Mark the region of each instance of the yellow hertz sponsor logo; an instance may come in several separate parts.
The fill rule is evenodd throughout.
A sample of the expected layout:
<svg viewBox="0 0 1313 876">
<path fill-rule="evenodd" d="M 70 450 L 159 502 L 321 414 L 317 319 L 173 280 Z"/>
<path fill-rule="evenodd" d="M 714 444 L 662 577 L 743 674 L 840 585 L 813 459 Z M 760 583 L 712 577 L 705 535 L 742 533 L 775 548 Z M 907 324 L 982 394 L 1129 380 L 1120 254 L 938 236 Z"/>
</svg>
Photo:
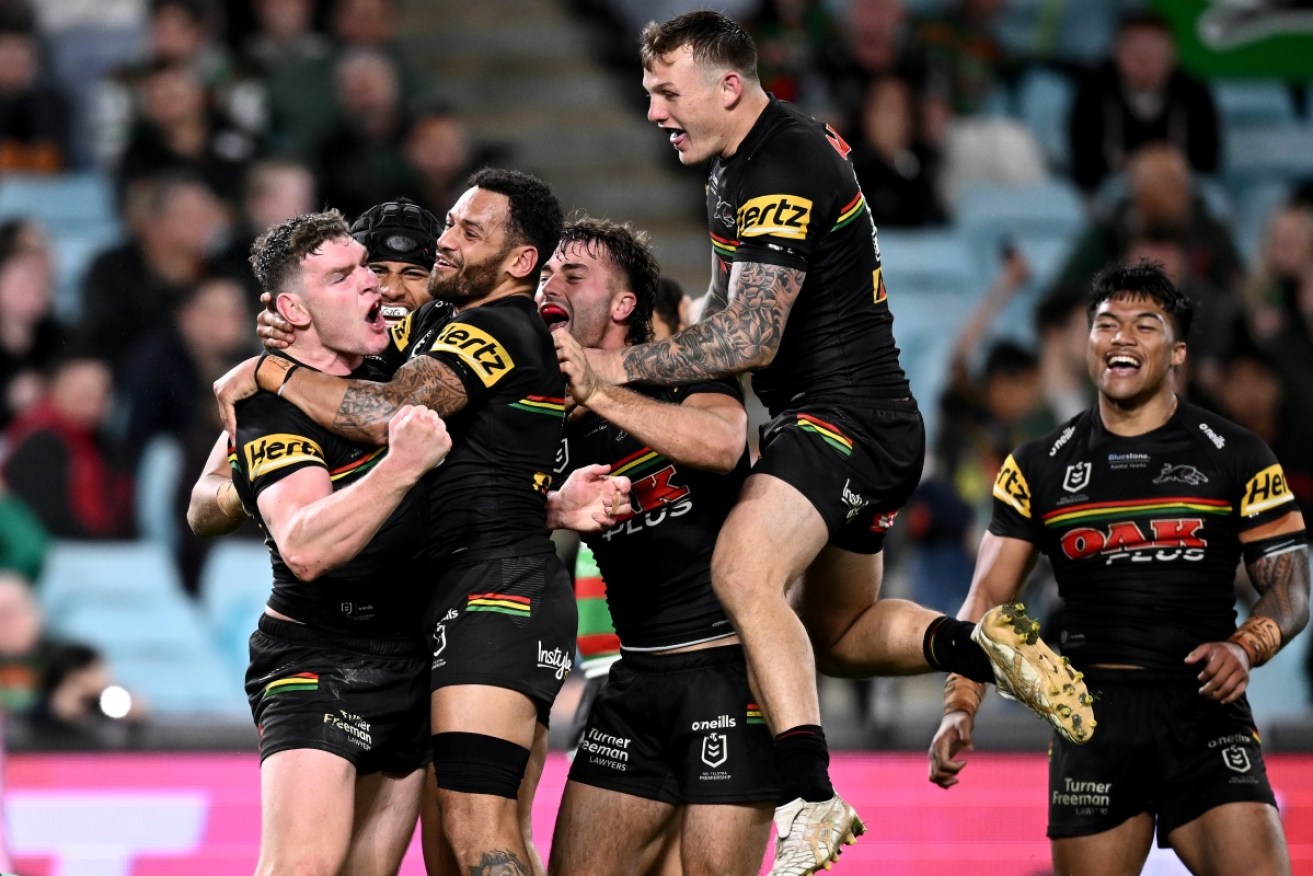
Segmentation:
<svg viewBox="0 0 1313 876">
<path fill-rule="evenodd" d="M 879 303 L 887 300 L 887 292 L 882 273 L 882 267 L 877 267 L 873 272 L 874 303 Z"/>
<path fill-rule="evenodd" d="M 1241 516 L 1246 517 L 1257 515 L 1294 499 L 1280 464 L 1274 464 L 1261 471 L 1247 482 L 1240 510 Z"/>
<path fill-rule="evenodd" d="M 404 319 L 391 328 L 391 335 L 393 344 L 398 351 L 405 351 L 410 342 L 414 318 L 413 312 L 406 315 Z"/>
<path fill-rule="evenodd" d="M 753 198 L 739 207 L 737 214 L 737 228 L 740 239 L 769 235 L 801 240 L 805 239 L 810 222 L 813 202 L 808 199 L 790 195 L 775 194 Z"/>
<path fill-rule="evenodd" d="M 1010 506 L 1028 520 L 1031 516 L 1030 502 L 1031 496 L 1029 488 L 1012 455 L 1009 455 L 1000 470 L 993 488 L 993 496 Z"/>
<path fill-rule="evenodd" d="M 254 479 L 286 466 L 303 462 L 313 462 L 325 466 L 323 452 L 316 442 L 301 436 L 280 433 L 268 435 L 244 444 L 244 455 L 249 478 Z"/>
<path fill-rule="evenodd" d="M 442 351 L 452 353 L 467 364 L 486 387 L 491 387 L 514 368 L 514 362 L 495 339 L 482 330 L 464 323 L 450 323 L 438 336 L 431 348 L 435 352 Z"/>
</svg>

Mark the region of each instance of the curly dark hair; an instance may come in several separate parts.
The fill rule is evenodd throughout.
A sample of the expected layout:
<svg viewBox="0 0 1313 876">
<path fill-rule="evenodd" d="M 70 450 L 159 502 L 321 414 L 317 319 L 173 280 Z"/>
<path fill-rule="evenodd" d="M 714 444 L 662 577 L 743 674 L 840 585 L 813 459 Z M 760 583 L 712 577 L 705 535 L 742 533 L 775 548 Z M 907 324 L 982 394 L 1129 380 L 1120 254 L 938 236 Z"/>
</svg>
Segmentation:
<svg viewBox="0 0 1313 876">
<path fill-rule="evenodd" d="M 1117 263 L 1108 264 L 1096 274 L 1093 280 L 1087 311 L 1091 322 L 1098 308 L 1103 302 L 1116 297 L 1143 297 L 1156 302 L 1172 320 L 1176 330 L 1177 340 L 1185 341 L 1188 337 L 1195 309 L 1194 303 L 1171 282 L 1164 272 L 1161 263 L 1143 261 L 1134 266 Z"/>
<path fill-rule="evenodd" d="M 528 280 L 536 288 L 542 266 L 551 256 L 559 242 L 564 222 L 563 210 L 559 201 L 545 182 L 529 174 L 509 169 L 484 168 L 471 175 L 467 183 L 467 189 L 477 187 L 504 195 L 508 198 L 510 209 L 506 230 L 509 245 L 533 245 L 537 251 L 537 259 Z"/>
<path fill-rule="evenodd" d="M 645 343 L 653 338 L 652 322 L 660 271 L 659 265 L 652 251 L 648 235 L 627 223 L 619 224 L 608 220 L 579 215 L 566 225 L 561 237 L 561 246 L 579 242 L 592 257 L 604 258 L 623 273 L 629 289 L 635 296 L 635 306 L 627 321 L 626 343 L 631 344 Z"/>
<path fill-rule="evenodd" d="M 298 273 L 302 259 L 317 252 L 324 243 L 342 237 L 350 237 L 349 228 L 343 215 L 336 208 L 324 212 L 303 214 L 273 226 L 258 237 L 251 247 L 249 262 L 256 278 L 263 290 L 275 296 L 286 289 L 287 285 Z"/>
<path fill-rule="evenodd" d="M 758 57 L 756 46 L 748 32 L 734 20 L 718 12 L 703 10 L 686 13 L 661 24 L 650 22 L 643 29 L 640 40 L 640 56 L 644 69 L 650 71 L 657 61 L 686 45 L 691 48 L 694 61 L 701 65 L 729 67 L 746 79 L 757 80 Z"/>
</svg>

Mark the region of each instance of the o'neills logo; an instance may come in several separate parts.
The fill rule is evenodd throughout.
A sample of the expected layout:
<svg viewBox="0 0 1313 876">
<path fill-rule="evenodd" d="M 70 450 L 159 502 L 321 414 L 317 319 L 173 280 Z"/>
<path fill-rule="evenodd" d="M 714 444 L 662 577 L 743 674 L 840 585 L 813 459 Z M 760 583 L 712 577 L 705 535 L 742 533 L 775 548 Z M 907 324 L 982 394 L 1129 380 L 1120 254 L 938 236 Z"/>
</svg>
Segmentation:
<svg viewBox="0 0 1313 876">
<path fill-rule="evenodd" d="M 538 667 L 552 669 L 557 679 L 562 680 L 571 672 L 572 655 L 560 648 L 555 648 L 549 651 L 544 649 L 543 644 L 539 640 L 538 645 Z"/>
<path fill-rule="evenodd" d="M 695 731 L 723 729 L 736 727 L 736 720 L 732 717 L 728 715 L 722 715 L 713 720 L 703 721 L 696 721 L 691 724 L 691 730 Z"/>
</svg>

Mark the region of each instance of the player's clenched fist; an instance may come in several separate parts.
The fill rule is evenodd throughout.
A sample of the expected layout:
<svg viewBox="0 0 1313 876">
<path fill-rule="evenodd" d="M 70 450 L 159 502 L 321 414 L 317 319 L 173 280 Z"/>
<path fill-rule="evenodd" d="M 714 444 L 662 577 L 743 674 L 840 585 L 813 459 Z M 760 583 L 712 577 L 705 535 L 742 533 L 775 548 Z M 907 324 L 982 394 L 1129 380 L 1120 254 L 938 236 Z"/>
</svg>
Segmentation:
<svg viewBox="0 0 1313 876">
<path fill-rule="evenodd" d="M 444 420 L 434 411 L 424 406 L 406 405 L 400 408 L 388 423 L 389 443 L 389 458 L 417 477 L 440 464 L 450 450 L 452 442 Z"/>
</svg>

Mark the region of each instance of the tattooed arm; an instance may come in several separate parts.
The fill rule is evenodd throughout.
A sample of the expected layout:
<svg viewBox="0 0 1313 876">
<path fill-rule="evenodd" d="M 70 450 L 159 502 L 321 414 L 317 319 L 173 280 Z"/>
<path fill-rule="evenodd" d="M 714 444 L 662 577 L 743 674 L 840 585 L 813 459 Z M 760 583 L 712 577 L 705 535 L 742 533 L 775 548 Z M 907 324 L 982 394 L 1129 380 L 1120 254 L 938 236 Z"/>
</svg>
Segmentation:
<svg viewBox="0 0 1313 876">
<path fill-rule="evenodd" d="M 451 367 L 435 358 L 425 355 L 410 360 L 396 372 L 389 383 L 343 379 L 305 368 L 298 368 L 292 371 L 281 386 L 281 396 L 299 408 L 319 424 L 350 440 L 377 445 L 386 444 L 389 420 L 405 404 L 424 405 L 445 418 L 463 408 L 468 400 L 462 380 Z M 257 380 L 262 388 L 269 389 L 264 376 L 257 372 Z"/>
<path fill-rule="evenodd" d="M 1306 626 L 1309 616 L 1310 570 L 1302 516 L 1296 510 L 1266 525 L 1242 533 L 1241 540 L 1251 546 L 1261 542 L 1268 548 L 1246 559 L 1246 568 L 1252 584 L 1260 595 L 1248 618 L 1226 643 L 1204 643 L 1186 656 L 1186 663 L 1204 663 L 1198 678 L 1204 683 L 1200 690 L 1201 695 L 1223 702 L 1232 702 L 1245 691 L 1250 671 L 1268 660 Z"/>
<path fill-rule="evenodd" d="M 801 288 L 806 273 L 802 270 L 748 262 L 735 263 L 729 281 L 729 301 L 723 310 L 705 315 L 702 320 L 662 341 L 632 346 L 620 351 L 587 351 L 590 364 L 602 379 L 614 384 L 641 382 L 663 385 L 677 385 L 746 372 L 767 366 L 777 353 L 789 313 Z M 712 299 L 707 308 L 719 307 L 719 301 Z"/>
</svg>

